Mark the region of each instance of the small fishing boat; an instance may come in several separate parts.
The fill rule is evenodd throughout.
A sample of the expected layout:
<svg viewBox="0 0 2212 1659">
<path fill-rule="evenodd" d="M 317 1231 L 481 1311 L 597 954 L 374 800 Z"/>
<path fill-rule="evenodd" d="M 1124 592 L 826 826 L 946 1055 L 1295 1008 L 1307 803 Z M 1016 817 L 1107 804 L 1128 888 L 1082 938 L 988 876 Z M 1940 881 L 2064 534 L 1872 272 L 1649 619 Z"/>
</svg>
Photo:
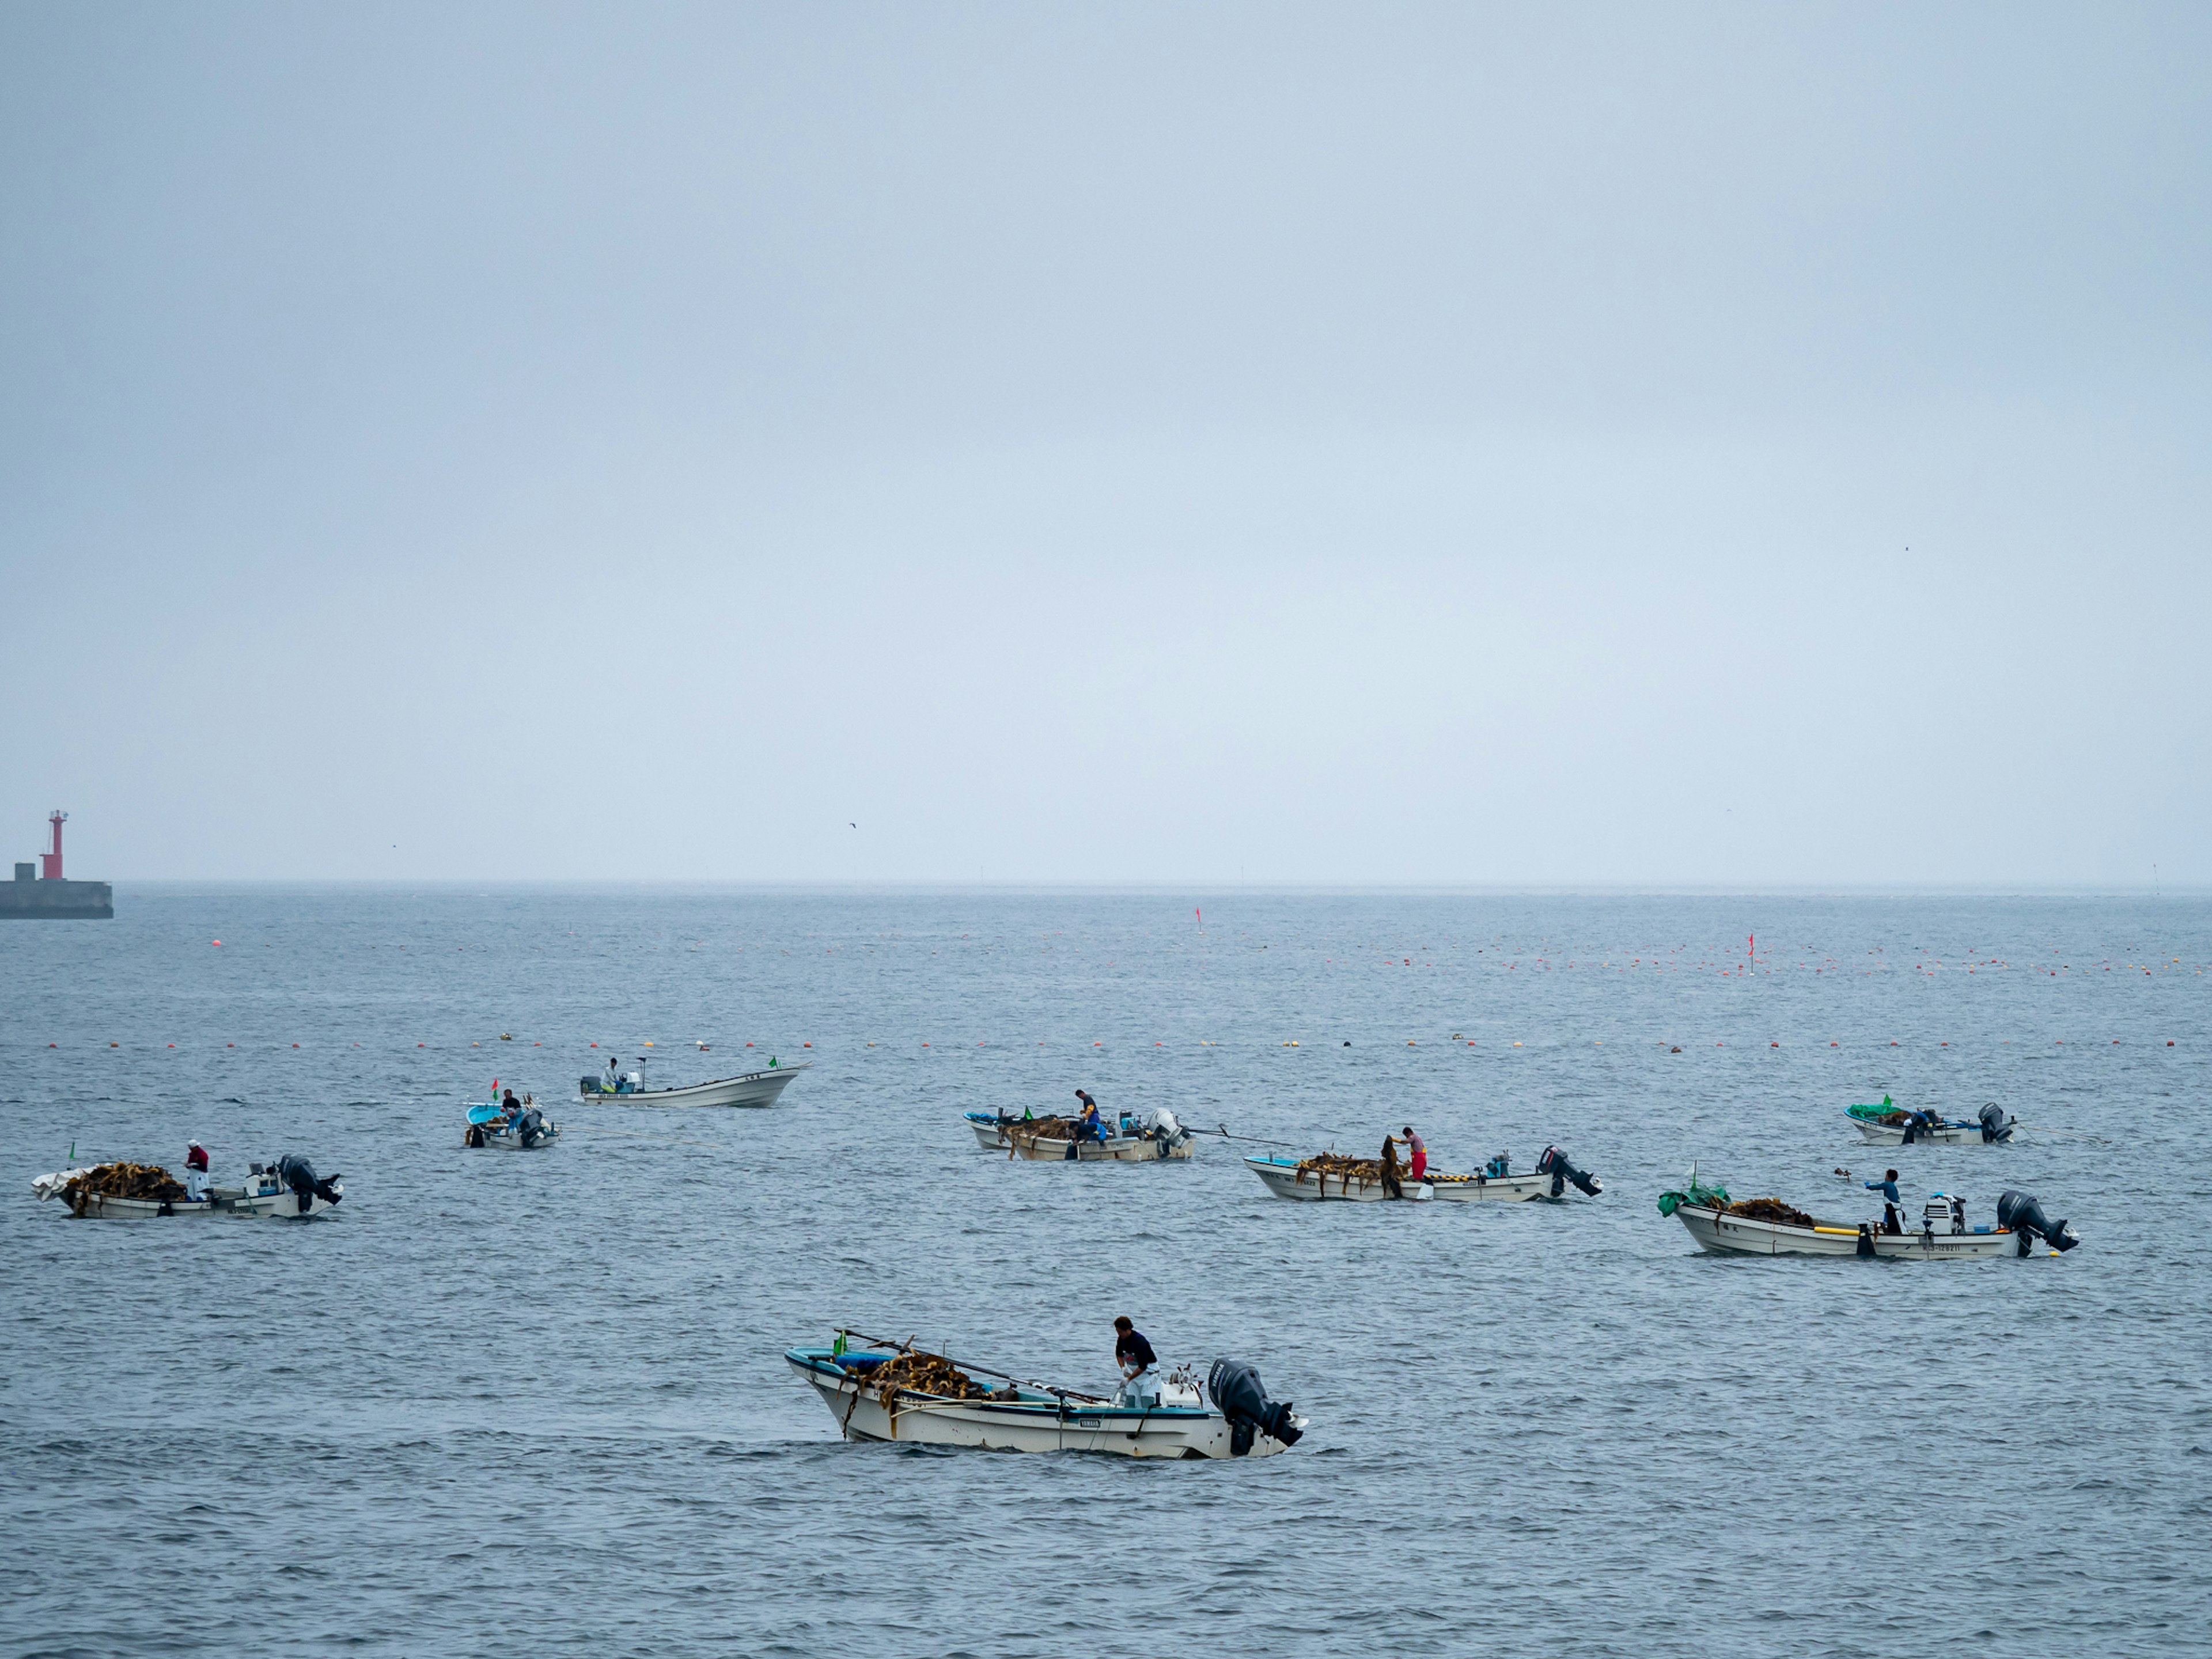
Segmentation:
<svg viewBox="0 0 2212 1659">
<path fill-rule="evenodd" d="M 551 1146 L 561 1135 L 560 1125 L 547 1119 L 534 1103 L 523 1103 L 517 1110 L 510 1114 L 501 1102 L 474 1103 L 468 1107 L 463 1144 L 471 1147 L 489 1147 L 504 1150 L 536 1150 Z"/>
<path fill-rule="evenodd" d="M 641 1070 L 605 1078 L 585 1077 L 580 1080 L 580 1097 L 586 1102 L 614 1102 L 639 1106 L 767 1108 L 773 1105 L 782 1092 L 812 1063 L 805 1061 L 787 1068 L 772 1057 L 767 1067 L 737 1076 L 671 1088 L 647 1088 Z"/>
<path fill-rule="evenodd" d="M 1203 1386 L 1187 1367 L 1160 1378 L 1146 1374 L 1109 1398 L 1017 1380 L 1002 1372 L 870 1337 L 870 1348 L 847 1350 L 842 1332 L 832 1347 L 793 1347 L 785 1356 L 795 1374 L 816 1390 L 847 1439 L 1035 1452 L 1081 1451 L 1141 1457 L 1202 1459 L 1271 1455 L 1296 1444 L 1307 1425 L 1288 1403 L 1268 1401 L 1251 1366 L 1218 1360 Z"/>
<path fill-rule="evenodd" d="M 1024 1120 L 1006 1119 L 993 1127 L 1011 1160 L 1063 1162 L 1144 1162 L 1192 1158 L 1194 1150 L 1194 1136 L 1170 1112 L 1162 1108 L 1139 1121 L 1124 1115 L 1103 1139 L 1079 1135 L 1076 1119 L 1061 1116 L 1043 1116 Z M 975 1121 L 975 1113 L 968 1115 L 980 1143 L 984 1143 L 985 1125 Z"/>
<path fill-rule="evenodd" d="M 1314 1167 L 1320 1160 L 1302 1160 L 1279 1155 L 1246 1158 L 1244 1164 L 1277 1197 L 1304 1200 L 1383 1201 L 1391 1199 L 1374 1160 L 1338 1159 Z M 1407 1200 L 1425 1201 L 1436 1195 L 1428 1181 L 1417 1182 L 1401 1175 L 1399 1196 Z"/>
<path fill-rule="evenodd" d="M 1924 1144 L 1944 1145 L 1985 1145 L 2009 1143 L 2018 1122 L 1994 1103 L 1985 1105 L 1975 1120 L 1948 1120 L 1932 1110 L 1909 1111 L 1897 1107 L 1887 1094 L 1880 1103 L 1852 1104 L 1846 1109 L 1846 1116 L 1867 1143 L 1881 1146 Z"/>
<path fill-rule="evenodd" d="M 225 1215 L 259 1218 L 295 1218 L 324 1213 L 342 1200 L 344 1192 L 339 1177 L 318 1178 L 307 1159 L 289 1153 L 271 1164 L 253 1163 L 245 1184 L 236 1188 L 205 1184 L 197 1196 L 159 1166 L 113 1164 L 57 1171 L 34 1178 L 30 1185 L 38 1199 L 63 1199 L 72 1215 L 82 1218 L 144 1219 Z"/>
<path fill-rule="evenodd" d="M 1996 1225 L 1967 1225 L 1963 1198 L 1938 1192 L 1925 1205 L 1920 1230 L 1887 1232 L 1878 1220 L 1848 1222 L 1820 1219 L 1771 1198 L 1731 1201 L 1724 1188 L 1702 1186 L 1692 1173 L 1688 1191 L 1671 1190 L 1659 1197 L 1660 1213 L 1677 1216 L 1701 1249 L 1716 1254 L 1766 1255 L 1790 1255 L 1930 1261 L 1981 1260 L 2006 1255 L 2029 1255 L 2040 1238 L 2054 1255 L 2075 1247 L 2081 1240 L 2069 1222 L 2045 1218 L 2039 1202 L 2030 1194 L 2008 1189 L 1999 1199 Z"/>
<path fill-rule="evenodd" d="M 1556 1146 L 1547 1148 L 1534 1171 L 1512 1172 L 1510 1158 L 1502 1153 L 1488 1161 L 1483 1170 L 1468 1175 L 1428 1169 L 1418 1182 L 1401 1169 L 1399 1176 L 1402 1198 L 1411 1200 L 1435 1200 L 1453 1202 L 1506 1202 L 1562 1200 L 1570 1184 L 1593 1197 L 1603 1190 L 1601 1181 L 1574 1166 L 1567 1154 Z M 1379 1161 L 1329 1153 L 1298 1159 L 1276 1156 L 1247 1158 L 1244 1163 L 1275 1195 L 1293 1200 L 1377 1201 L 1389 1199 Z"/>
</svg>

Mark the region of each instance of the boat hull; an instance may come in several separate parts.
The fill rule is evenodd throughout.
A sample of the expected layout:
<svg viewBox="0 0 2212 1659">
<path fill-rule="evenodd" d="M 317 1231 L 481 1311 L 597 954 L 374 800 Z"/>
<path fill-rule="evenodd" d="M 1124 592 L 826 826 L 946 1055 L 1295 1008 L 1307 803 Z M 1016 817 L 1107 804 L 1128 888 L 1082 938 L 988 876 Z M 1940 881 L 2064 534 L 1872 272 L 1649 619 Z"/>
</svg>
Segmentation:
<svg viewBox="0 0 2212 1659">
<path fill-rule="evenodd" d="M 1428 1175 L 1428 1182 L 1437 1200 L 1458 1202 L 1510 1202 L 1553 1199 L 1553 1178 L 1550 1174 L 1534 1172 L 1496 1177 Z"/>
<path fill-rule="evenodd" d="M 1723 1214 L 1710 1207 L 1683 1204 L 1674 1211 L 1701 1249 L 1715 1254 L 1765 1255 L 1787 1255 L 1854 1257 L 1857 1253 L 1859 1236 L 1856 1227 L 1824 1222 L 1809 1228 Z M 1987 1232 L 1875 1234 L 1874 1243 L 1876 1257 L 1921 1261 L 1953 1261 L 1988 1259 L 2018 1251 L 2017 1237 L 2010 1231 L 1995 1230 Z"/>
<path fill-rule="evenodd" d="M 295 1218 L 324 1213 L 334 1207 L 334 1202 L 309 1193 L 303 1212 L 301 1196 L 289 1190 L 277 1193 L 246 1194 L 241 1189 L 210 1188 L 209 1197 L 202 1200 L 179 1200 L 168 1202 L 94 1195 L 88 1199 L 82 1218 L 131 1220 L 163 1219 L 194 1217 L 229 1216 L 258 1218 Z M 343 1195 L 342 1184 L 335 1188 Z"/>
<path fill-rule="evenodd" d="M 1379 1179 L 1331 1175 L 1307 1175 L 1301 1180 L 1294 1161 L 1269 1158 L 1246 1158 L 1245 1164 L 1274 1196 L 1294 1200 L 1372 1202 L 1391 1200 Z M 1405 1201 L 1419 1201 L 1430 1200 L 1436 1191 L 1427 1182 L 1417 1182 L 1403 1178 L 1401 1188 Z"/>
<path fill-rule="evenodd" d="M 1945 1125 L 1933 1129 L 1921 1128 L 1914 1132 L 1912 1145 L 1972 1146 L 1998 1144 L 1985 1141 L 1979 1124 L 1967 1125 Z M 1853 1118 L 1851 1121 L 1867 1144 L 1893 1147 L 1906 1144 L 1905 1129 Z"/>
<path fill-rule="evenodd" d="M 793 1371 L 814 1389 L 847 1439 L 1030 1452 L 1084 1452 L 1151 1458 L 1226 1458 L 1232 1455 L 1231 1427 L 1218 1409 L 1160 1407 L 1148 1411 L 1088 1401 L 1059 1401 L 1028 1389 L 1013 1401 L 955 1401 L 900 1390 L 887 1402 L 822 1354 L 795 1349 L 786 1355 Z M 1271 1455 L 1288 1449 L 1266 1434 L 1255 1434 L 1249 1456 Z"/>
<path fill-rule="evenodd" d="M 803 1062 L 791 1066 L 781 1066 L 679 1088 L 641 1090 L 626 1093 L 592 1091 L 580 1094 L 583 1102 L 659 1107 L 767 1108 L 773 1105 L 784 1090 L 812 1063 Z"/>
<path fill-rule="evenodd" d="M 549 1148 L 557 1142 L 562 1130 L 557 1124 L 547 1126 L 546 1133 L 535 1141 L 526 1144 L 520 1136 L 512 1133 L 483 1128 L 480 1145 L 487 1148 L 507 1151 L 542 1151 Z"/>
<path fill-rule="evenodd" d="M 1103 1142 L 1087 1140 L 1071 1143 L 1066 1139 L 1042 1138 L 1001 1138 L 1011 1158 L 1040 1162 L 1143 1162 L 1191 1158 L 1195 1147 L 1188 1138 L 1178 1143 L 1164 1142 L 1146 1134 L 1111 1139 Z M 982 1126 L 976 1126 L 979 1141 L 983 1134 Z M 1075 1157 L 1067 1156 L 1072 1143 Z"/>
</svg>

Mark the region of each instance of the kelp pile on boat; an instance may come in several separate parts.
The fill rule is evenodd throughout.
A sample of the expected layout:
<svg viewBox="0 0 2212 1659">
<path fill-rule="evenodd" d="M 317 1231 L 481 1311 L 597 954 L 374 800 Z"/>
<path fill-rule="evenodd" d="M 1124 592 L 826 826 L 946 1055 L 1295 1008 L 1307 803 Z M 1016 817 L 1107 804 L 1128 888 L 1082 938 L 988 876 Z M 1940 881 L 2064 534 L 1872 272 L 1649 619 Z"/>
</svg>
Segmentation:
<svg viewBox="0 0 2212 1659">
<path fill-rule="evenodd" d="M 1814 1217 L 1772 1196 L 1729 1202 L 1723 1213 L 1741 1218 L 1808 1229 L 1817 1225 Z"/>
<path fill-rule="evenodd" d="M 1330 1176 L 1346 1182 L 1353 1180 L 1381 1181 L 1382 1167 L 1378 1158 L 1364 1158 L 1332 1152 L 1312 1156 L 1300 1160 L 1296 1167 L 1297 1180 L 1301 1183 L 1310 1175 L 1324 1182 Z M 1401 1179 L 1409 1178 L 1401 1165 Z"/>
<path fill-rule="evenodd" d="M 187 1188 L 161 1167 L 125 1162 L 112 1162 L 76 1174 L 63 1188 L 60 1194 L 68 1203 L 73 1214 L 81 1217 L 93 1197 L 167 1201 L 184 1199 Z"/>
<path fill-rule="evenodd" d="M 891 1402 L 900 1389 L 951 1399 L 986 1399 L 994 1397 L 994 1389 L 974 1380 L 944 1356 L 908 1350 L 870 1368 L 862 1376 L 862 1387 L 886 1402 Z"/>
<path fill-rule="evenodd" d="M 1040 1141 L 1067 1141 L 1074 1137 L 1075 1121 L 1071 1116 L 1045 1115 L 1017 1121 L 1009 1121 L 1002 1126 L 1002 1133 L 1012 1151 L 1031 1149 Z"/>
</svg>

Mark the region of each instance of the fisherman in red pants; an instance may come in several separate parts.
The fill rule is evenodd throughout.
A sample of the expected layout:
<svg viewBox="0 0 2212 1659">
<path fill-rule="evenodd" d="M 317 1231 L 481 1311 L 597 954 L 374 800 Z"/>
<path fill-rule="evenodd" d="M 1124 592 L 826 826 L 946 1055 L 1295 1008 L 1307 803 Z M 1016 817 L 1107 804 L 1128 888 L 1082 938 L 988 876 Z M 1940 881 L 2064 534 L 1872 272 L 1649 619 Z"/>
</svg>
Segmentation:
<svg viewBox="0 0 2212 1659">
<path fill-rule="evenodd" d="M 1409 1171 L 1411 1179 L 1417 1183 L 1425 1179 L 1427 1160 L 1425 1143 L 1410 1126 L 1406 1126 L 1402 1132 L 1404 1141 L 1409 1150 Z"/>
</svg>

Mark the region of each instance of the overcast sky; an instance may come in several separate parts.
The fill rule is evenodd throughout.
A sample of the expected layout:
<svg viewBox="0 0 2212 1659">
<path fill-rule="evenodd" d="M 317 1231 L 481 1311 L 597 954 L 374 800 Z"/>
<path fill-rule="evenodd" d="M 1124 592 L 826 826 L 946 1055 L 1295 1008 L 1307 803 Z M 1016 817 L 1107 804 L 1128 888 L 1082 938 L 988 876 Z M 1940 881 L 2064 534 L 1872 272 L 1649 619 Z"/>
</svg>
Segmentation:
<svg viewBox="0 0 2212 1659">
<path fill-rule="evenodd" d="M 0 3 L 0 609 L 10 669 L 0 734 L 0 862 L 37 851 L 50 806 L 71 810 L 70 873 L 82 876 L 1737 884 L 2212 883 L 2212 12 L 2200 5 L 1298 6 L 74 5 Z"/>
</svg>

